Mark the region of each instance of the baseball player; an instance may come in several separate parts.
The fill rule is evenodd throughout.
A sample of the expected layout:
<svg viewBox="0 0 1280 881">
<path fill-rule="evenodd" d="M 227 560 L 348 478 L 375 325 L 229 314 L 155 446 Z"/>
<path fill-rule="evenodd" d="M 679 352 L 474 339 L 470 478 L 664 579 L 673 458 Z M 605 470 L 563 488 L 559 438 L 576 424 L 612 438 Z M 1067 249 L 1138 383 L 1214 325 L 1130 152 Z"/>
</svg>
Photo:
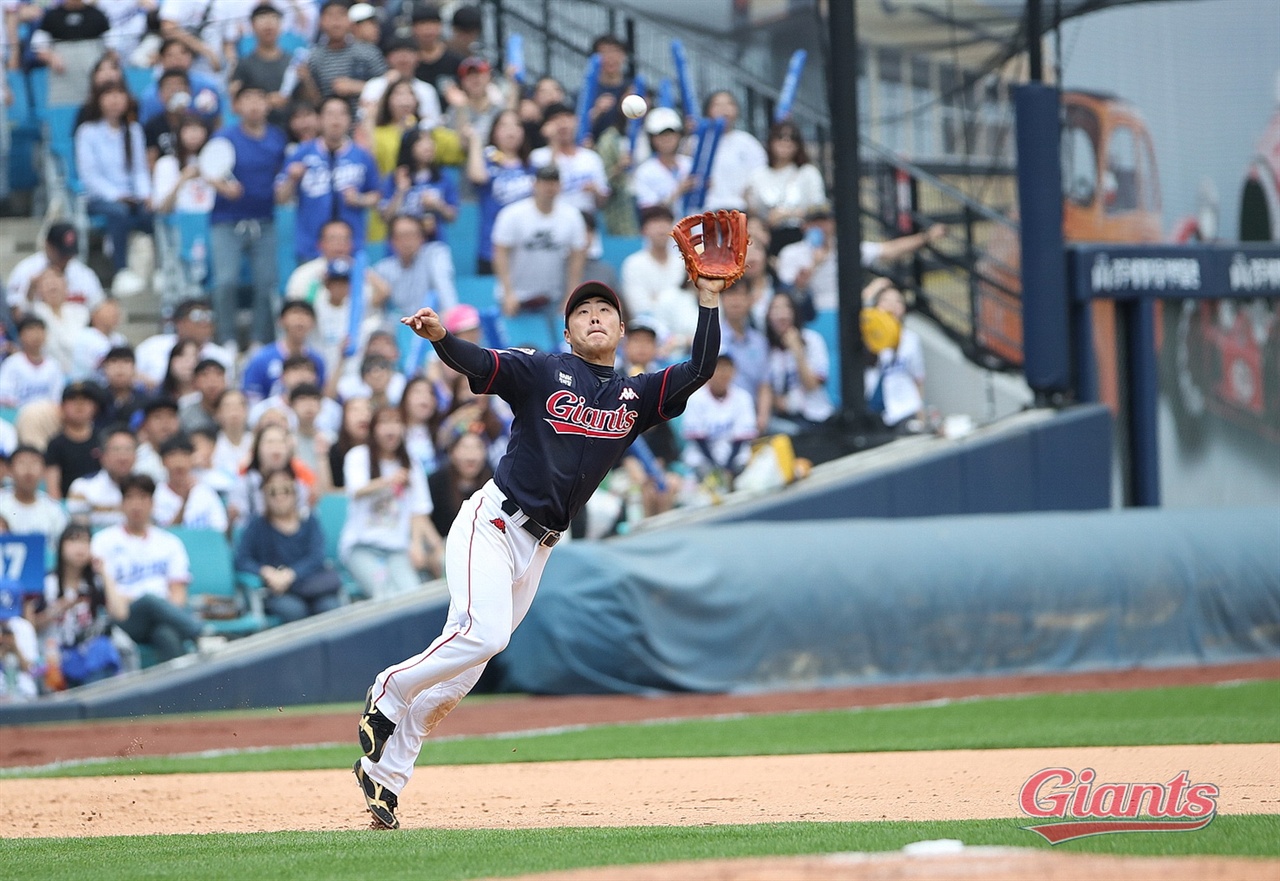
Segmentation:
<svg viewBox="0 0 1280 881">
<path fill-rule="evenodd" d="M 548 556 L 569 524 L 636 437 L 649 428 L 682 412 L 690 395 L 713 375 L 719 348 L 718 295 L 741 276 L 746 248 L 745 216 L 721 214 L 687 218 L 673 231 L 698 290 L 699 316 L 690 359 L 657 372 L 627 377 L 614 371 L 616 351 L 624 331 L 618 294 L 599 281 L 580 284 L 566 300 L 564 337 L 569 353 L 543 353 L 524 349 L 488 350 L 448 334 L 435 310 L 425 308 L 401 321 L 431 343 L 443 362 L 466 376 L 476 394 L 496 394 L 510 404 L 514 414 L 508 447 L 492 479 L 463 505 L 451 529 L 444 562 L 451 602 L 444 631 L 426 650 L 380 672 L 369 690 L 358 728 L 363 757 L 353 766 L 375 828 L 398 829 L 397 797 L 409 780 L 424 739 L 476 684 L 488 660 L 502 650 L 530 607 Z M 702 222 L 703 235 L 689 236 L 689 227 Z"/>
</svg>

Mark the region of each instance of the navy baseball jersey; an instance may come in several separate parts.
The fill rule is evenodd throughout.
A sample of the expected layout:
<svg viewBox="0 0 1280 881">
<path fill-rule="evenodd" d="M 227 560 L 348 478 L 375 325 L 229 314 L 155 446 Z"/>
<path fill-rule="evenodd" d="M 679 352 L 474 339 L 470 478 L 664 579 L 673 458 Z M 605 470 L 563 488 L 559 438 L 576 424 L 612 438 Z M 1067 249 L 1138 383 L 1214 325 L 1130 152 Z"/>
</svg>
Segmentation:
<svg viewBox="0 0 1280 881">
<path fill-rule="evenodd" d="M 712 376 L 719 351 L 718 309 L 701 307 L 690 359 L 660 371 L 628 377 L 569 353 L 546 353 L 522 349 L 488 350 L 449 335 L 433 344 L 444 362 L 468 377 L 473 392 L 498 395 L 511 405 L 514 415 L 508 447 L 493 477 L 499 489 L 534 520 L 551 529 L 565 531 L 610 470 L 617 465 L 634 439 L 652 426 L 682 413 L 689 396 Z"/>
</svg>

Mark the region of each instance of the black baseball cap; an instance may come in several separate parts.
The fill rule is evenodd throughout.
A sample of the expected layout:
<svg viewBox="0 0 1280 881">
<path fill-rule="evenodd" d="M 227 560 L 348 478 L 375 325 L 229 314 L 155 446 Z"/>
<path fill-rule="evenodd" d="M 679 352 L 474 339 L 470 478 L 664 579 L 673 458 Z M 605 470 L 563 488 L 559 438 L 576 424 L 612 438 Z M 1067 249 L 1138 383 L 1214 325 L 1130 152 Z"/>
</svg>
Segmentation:
<svg viewBox="0 0 1280 881">
<path fill-rule="evenodd" d="M 468 31 L 478 31 L 482 29 L 482 14 L 478 7 L 471 5 L 464 5 L 457 8 L 452 17 L 451 23 L 453 28 Z"/>
<path fill-rule="evenodd" d="M 438 7 L 433 3 L 424 3 L 420 2 L 414 6 L 411 17 L 412 22 L 441 22 L 442 18 Z"/>
<path fill-rule="evenodd" d="M 72 400 L 81 399 L 93 400 L 96 404 L 99 400 L 99 395 L 96 386 L 86 381 L 78 381 L 70 384 L 65 387 L 62 393 L 61 399 L 64 403 Z"/>
<path fill-rule="evenodd" d="M 622 310 L 620 300 L 616 292 L 602 281 L 591 280 L 581 283 L 570 295 L 565 306 L 565 319 L 566 327 L 570 315 L 576 307 L 584 301 L 593 298 L 600 298 L 605 300 L 613 306 L 621 316 Z"/>
<path fill-rule="evenodd" d="M 70 257 L 78 254 L 78 233 L 72 224 L 65 222 L 56 222 L 49 227 L 46 236 L 46 242 L 56 250 L 62 257 Z"/>
<path fill-rule="evenodd" d="M 556 102 L 547 106 L 543 115 L 542 123 L 545 124 L 554 118 L 564 115 L 576 115 L 576 111 L 567 104 L 560 102 Z"/>
</svg>

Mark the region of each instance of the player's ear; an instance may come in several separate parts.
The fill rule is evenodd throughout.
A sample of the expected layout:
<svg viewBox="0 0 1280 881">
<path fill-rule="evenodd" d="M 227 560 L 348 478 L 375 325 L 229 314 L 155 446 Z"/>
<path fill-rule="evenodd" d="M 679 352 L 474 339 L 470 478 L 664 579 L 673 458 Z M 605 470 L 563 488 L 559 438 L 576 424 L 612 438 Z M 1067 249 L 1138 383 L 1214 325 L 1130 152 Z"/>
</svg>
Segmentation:
<svg viewBox="0 0 1280 881">
<path fill-rule="evenodd" d="M 567 325 L 562 332 L 564 341 L 568 344 L 570 341 L 570 334 Z"/>
</svg>

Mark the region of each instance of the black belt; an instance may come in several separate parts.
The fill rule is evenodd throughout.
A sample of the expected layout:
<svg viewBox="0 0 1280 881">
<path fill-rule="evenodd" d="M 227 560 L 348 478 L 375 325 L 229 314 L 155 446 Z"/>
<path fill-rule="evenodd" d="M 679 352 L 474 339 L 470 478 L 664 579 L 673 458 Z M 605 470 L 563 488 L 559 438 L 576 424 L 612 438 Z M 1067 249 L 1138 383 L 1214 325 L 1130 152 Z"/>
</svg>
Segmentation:
<svg viewBox="0 0 1280 881">
<path fill-rule="evenodd" d="M 552 530 L 526 515 L 525 520 L 519 525 L 534 537 L 539 545 L 549 548 L 554 547 L 560 539 L 562 534 L 560 531 Z M 504 499 L 500 507 L 509 517 L 524 513 L 511 499 Z"/>
</svg>

